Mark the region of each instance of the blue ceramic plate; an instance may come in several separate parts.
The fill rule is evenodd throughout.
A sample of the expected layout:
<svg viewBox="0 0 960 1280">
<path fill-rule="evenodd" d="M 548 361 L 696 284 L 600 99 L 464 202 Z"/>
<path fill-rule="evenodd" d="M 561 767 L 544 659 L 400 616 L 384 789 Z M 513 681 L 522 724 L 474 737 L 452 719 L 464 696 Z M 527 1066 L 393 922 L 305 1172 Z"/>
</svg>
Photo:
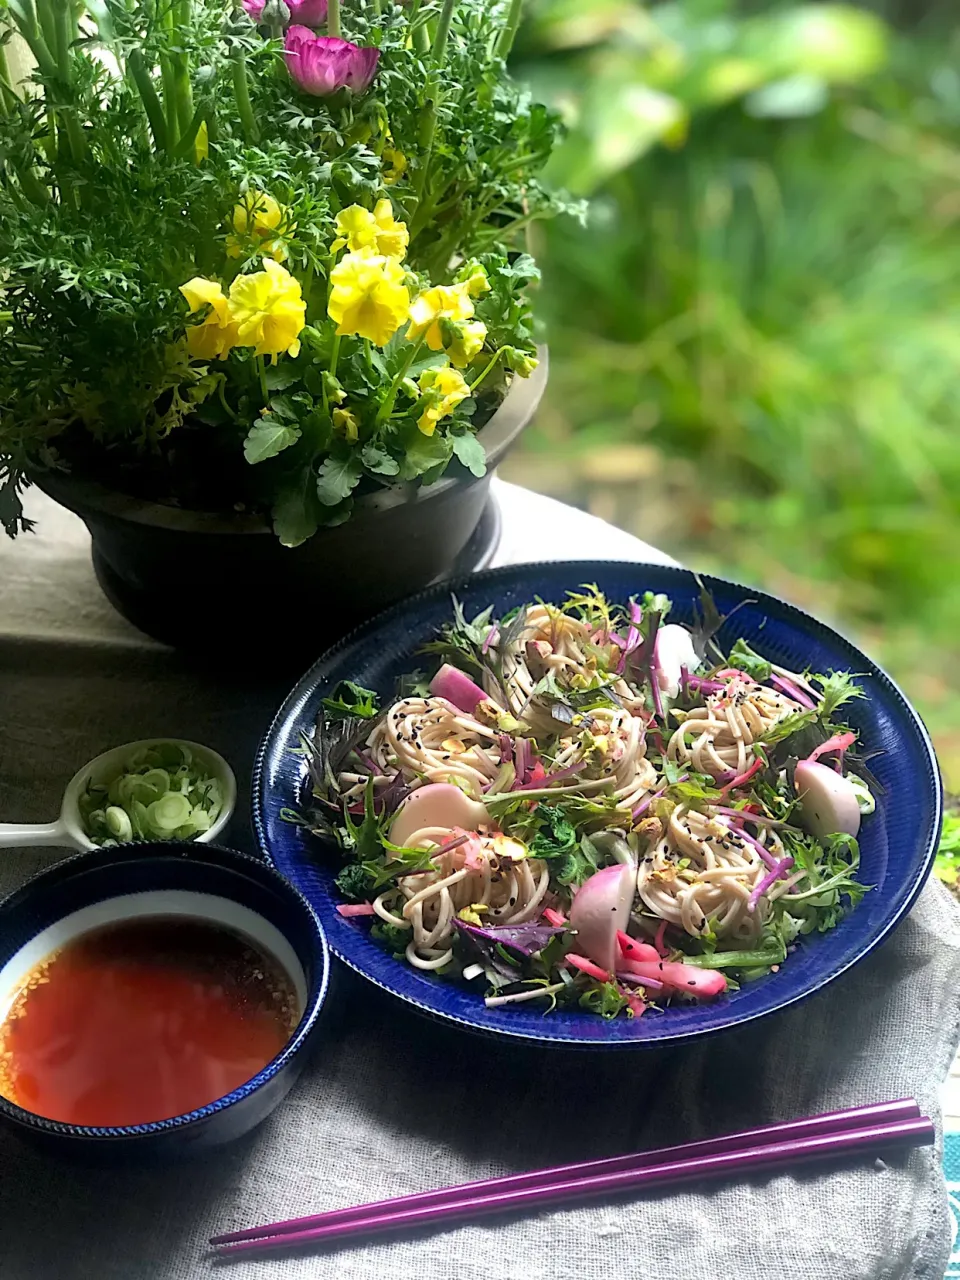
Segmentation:
<svg viewBox="0 0 960 1280">
<path fill-rule="evenodd" d="M 558 1011 L 547 1016 L 522 1006 L 488 1010 L 475 993 L 414 970 L 393 958 L 370 938 L 368 921 L 343 919 L 336 911 L 338 854 L 280 816 L 284 808 L 297 806 L 305 784 L 305 766 L 295 749 L 299 730 L 313 729 L 320 700 L 339 679 L 348 678 L 390 697 L 398 674 L 424 664 L 416 652 L 450 616 L 450 590 L 455 590 L 469 618 L 491 604 L 497 614 L 537 596 L 556 601 L 583 582 L 595 583 L 616 602 L 649 590 L 665 592 L 673 601 L 676 620 L 691 622 L 699 589 L 692 573 L 677 567 L 586 561 L 506 567 L 430 589 L 367 623 L 323 656 L 287 698 L 262 743 L 254 773 L 254 817 L 259 840 L 268 858 L 296 885 L 315 908 L 334 952 L 365 977 L 426 1013 L 486 1033 L 597 1049 L 674 1041 L 736 1026 L 789 1006 L 819 990 L 876 948 L 909 911 L 930 871 L 941 825 L 942 791 L 934 752 L 922 722 L 891 679 L 843 637 L 803 612 L 768 595 L 715 578 L 703 578 L 723 615 L 747 600 L 719 637 L 728 646 L 741 634 L 763 655 L 790 669 L 843 669 L 864 674 L 868 698 L 850 704 L 849 717 L 867 749 L 883 752 L 870 765 L 885 789 L 874 815 L 864 820 L 861 832 L 861 880 L 874 888 L 834 931 L 805 941 L 778 972 L 707 1005 L 675 1007 L 662 1014 L 607 1022 L 585 1012 Z"/>
</svg>

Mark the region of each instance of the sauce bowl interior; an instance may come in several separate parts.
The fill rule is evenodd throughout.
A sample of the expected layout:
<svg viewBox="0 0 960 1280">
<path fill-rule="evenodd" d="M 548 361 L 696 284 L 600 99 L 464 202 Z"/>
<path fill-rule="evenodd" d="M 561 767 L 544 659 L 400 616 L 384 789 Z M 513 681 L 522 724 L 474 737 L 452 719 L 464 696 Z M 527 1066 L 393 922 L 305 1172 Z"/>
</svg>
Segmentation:
<svg viewBox="0 0 960 1280">
<path fill-rule="evenodd" d="M 105 925 L 157 917 L 188 919 L 233 931 L 275 960 L 290 979 L 296 1000 L 297 1024 L 282 1050 L 249 1080 L 225 1095 L 187 1114 L 135 1125 L 99 1126 L 69 1124 L 39 1116 L 0 1096 L 0 1122 L 11 1123 L 31 1136 L 75 1148 L 84 1145 L 132 1146 L 165 1154 L 231 1141 L 261 1121 L 289 1090 L 315 1036 L 329 981 L 329 959 L 323 930 L 308 903 L 278 873 L 258 859 L 225 848 L 188 842 L 122 845 L 79 854 L 43 872 L 0 903 L 0 1022 L 6 1017 L 29 975 L 46 959 L 77 938 Z"/>
</svg>

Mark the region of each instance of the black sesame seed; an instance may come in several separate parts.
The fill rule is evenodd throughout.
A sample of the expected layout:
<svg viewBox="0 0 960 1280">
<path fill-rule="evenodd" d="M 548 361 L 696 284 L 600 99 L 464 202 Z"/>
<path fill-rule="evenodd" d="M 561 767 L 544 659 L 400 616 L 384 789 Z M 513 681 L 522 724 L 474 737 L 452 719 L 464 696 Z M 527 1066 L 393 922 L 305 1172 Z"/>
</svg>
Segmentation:
<svg viewBox="0 0 960 1280">
<path fill-rule="evenodd" d="M 696 986 L 697 985 L 695 981 L 689 981 L 687 985 L 691 988 L 695 988 Z"/>
</svg>

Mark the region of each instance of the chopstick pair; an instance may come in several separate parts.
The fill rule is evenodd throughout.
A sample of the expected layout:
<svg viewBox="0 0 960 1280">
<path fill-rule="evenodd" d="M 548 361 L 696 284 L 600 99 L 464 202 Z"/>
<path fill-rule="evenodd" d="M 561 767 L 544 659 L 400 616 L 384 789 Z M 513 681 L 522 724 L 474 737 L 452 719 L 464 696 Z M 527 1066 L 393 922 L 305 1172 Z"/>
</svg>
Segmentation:
<svg viewBox="0 0 960 1280">
<path fill-rule="evenodd" d="M 788 1168 L 807 1161 L 828 1159 L 893 1147 L 929 1145 L 936 1137 L 933 1122 L 921 1115 L 916 1100 L 902 1099 L 763 1127 L 687 1144 L 505 1176 L 321 1213 L 218 1235 L 210 1239 L 221 1258 L 362 1238 L 384 1232 L 458 1222 L 489 1214 L 548 1206 L 633 1190 L 648 1190 L 696 1180 Z"/>
</svg>

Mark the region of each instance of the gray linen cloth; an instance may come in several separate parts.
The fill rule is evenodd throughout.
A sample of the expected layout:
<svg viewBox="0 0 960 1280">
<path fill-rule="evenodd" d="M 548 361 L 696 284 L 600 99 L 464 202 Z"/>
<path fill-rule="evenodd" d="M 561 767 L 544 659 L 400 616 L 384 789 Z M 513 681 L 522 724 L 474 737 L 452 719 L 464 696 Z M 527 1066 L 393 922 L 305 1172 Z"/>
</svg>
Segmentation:
<svg viewBox="0 0 960 1280">
<path fill-rule="evenodd" d="M 204 1242 L 213 1232 L 494 1174 L 643 1148 L 901 1095 L 914 1095 L 931 1115 L 960 1034 L 960 917 L 948 895 L 931 883 L 908 920 L 879 952 L 829 989 L 791 1012 L 688 1048 L 607 1056 L 500 1045 L 424 1020 L 338 966 L 319 1050 L 286 1103 L 253 1136 L 199 1161 L 165 1168 L 94 1169 L 37 1153 L 6 1132 L 0 1133 L 0 1279 L 5 1280 L 189 1280 L 212 1273 Z M 393 1241 L 235 1265 L 240 1279 L 589 1280 L 610 1276 L 660 1280 L 942 1280 L 950 1235 L 939 1148 L 823 1170 L 503 1219 Z M 99 599 L 80 523 L 34 499 L 44 522 L 38 537 L 0 546 L 0 819 L 46 821 L 55 813 L 63 784 L 84 761 L 109 745 L 149 734 L 176 734 L 211 743 L 235 762 L 243 791 L 232 841 L 246 846 L 249 767 L 258 738 L 289 681 L 271 682 L 252 667 L 248 676 L 218 677 L 136 634 Z M 498 562 L 577 555 L 662 559 L 658 552 L 581 514 L 498 483 L 506 531 Z M 57 857 L 51 850 L 0 851 L 0 891 L 6 892 Z M 542 535 L 562 528 L 564 546 Z"/>
</svg>

